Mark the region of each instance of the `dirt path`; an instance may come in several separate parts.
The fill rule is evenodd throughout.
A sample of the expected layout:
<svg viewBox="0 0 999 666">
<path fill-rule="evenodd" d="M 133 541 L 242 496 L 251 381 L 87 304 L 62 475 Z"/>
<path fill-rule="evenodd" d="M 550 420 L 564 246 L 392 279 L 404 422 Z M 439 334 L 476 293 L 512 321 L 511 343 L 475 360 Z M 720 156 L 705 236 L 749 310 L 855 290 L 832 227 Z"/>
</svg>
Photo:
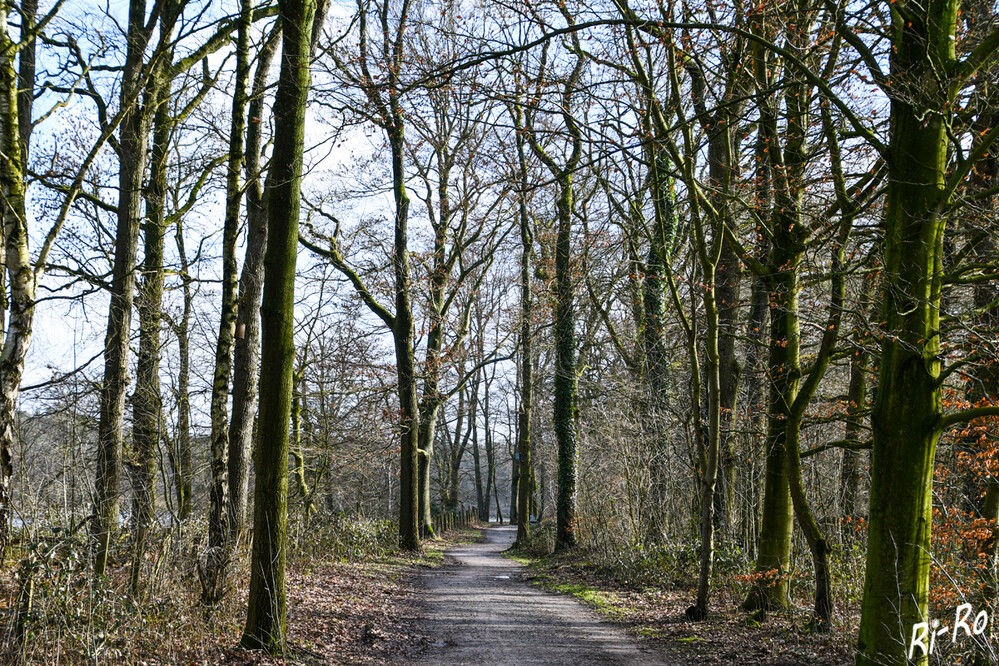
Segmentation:
<svg viewBox="0 0 999 666">
<path fill-rule="evenodd" d="M 529 584 L 524 578 L 524 567 L 500 554 L 512 544 L 516 534 L 515 527 L 496 527 L 485 530 L 485 542 L 457 547 L 447 553 L 461 563 L 424 575 L 419 624 L 421 631 L 431 638 L 430 646 L 418 663 L 491 665 L 500 664 L 543 664 L 547 665 L 614 664 L 642 665 L 668 663 L 649 648 L 642 647 L 622 629 L 604 620 L 594 611 L 570 597 L 548 592 Z"/>
</svg>

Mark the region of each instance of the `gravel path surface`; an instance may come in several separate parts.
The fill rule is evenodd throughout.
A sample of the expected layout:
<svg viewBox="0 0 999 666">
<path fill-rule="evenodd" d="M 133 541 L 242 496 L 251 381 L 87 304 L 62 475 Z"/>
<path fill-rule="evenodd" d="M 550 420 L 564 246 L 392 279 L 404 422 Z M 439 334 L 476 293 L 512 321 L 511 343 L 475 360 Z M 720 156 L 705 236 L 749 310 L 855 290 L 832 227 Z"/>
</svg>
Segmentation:
<svg viewBox="0 0 999 666">
<path fill-rule="evenodd" d="M 430 646 L 417 663 L 436 664 L 516 665 L 529 664 L 563 665 L 622 664 L 639 665 L 668 663 L 650 648 L 643 647 L 623 629 L 601 618 L 596 612 L 570 597 L 545 591 L 526 582 L 524 566 L 501 555 L 512 543 L 516 535 L 516 527 L 505 526 L 486 529 L 484 542 L 460 547 L 447 552 L 461 564 L 425 574 L 423 582 L 420 629 L 431 638 Z"/>
</svg>

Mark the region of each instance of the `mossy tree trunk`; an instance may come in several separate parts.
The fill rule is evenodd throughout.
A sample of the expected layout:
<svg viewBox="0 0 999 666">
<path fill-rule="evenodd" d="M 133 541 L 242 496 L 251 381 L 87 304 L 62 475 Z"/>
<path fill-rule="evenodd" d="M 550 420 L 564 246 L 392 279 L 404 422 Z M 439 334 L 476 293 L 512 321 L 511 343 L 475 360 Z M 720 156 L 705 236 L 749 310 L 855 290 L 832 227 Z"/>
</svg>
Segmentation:
<svg viewBox="0 0 999 666">
<path fill-rule="evenodd" d="M 395 213 L 393 263 L 396 291 L 393 336 L 396 358 L 400 416 L 401 459 L 400 470 L 400 512 L 399 516 L 400 546 L 408 550 L 418 550 L 420 546 L 419 523 L 419 410 L 415 368 L 414 339 L 414 323 L 410 297 L 411 283 L 408 244 L 408 221 L 409 201 L 405 185 L 403 115 L 397 90 L 390 105 L 393 123 L 387 130 L 392 154 L 393 190 L 396 209 Z"/>
<path fill-rule="evenodd" d="M 945 213 L 952 191 L 999 134 L 995 127 L 979 138 L 964 163 L 948 174 L 948 149 L 954 99 L 963 81 L 996 53 L 999 33 L 992 33 L 965 61 L 956 60 L 955 31 L 961 0 L 937 0 L 926 3 L 903 0 L 890 3 L 892 51 L 890 66 L 891 102 L 890 137 L 885 156 L 888 170 L 887 200 L 884 218 L 884 292 L 879 382 L 871 419 L 873 434 L 871 508 L 857 664 L 905 664 L 912 626 L 927 619 L 931 546 L 933 468 L 936 446 L 942 429 L 977 415 L 988 415 L 989 409 L 943 416 L 939 376 L 941 368 L 940 308 Z M 917 649 L 913 658 L 916 663 L 927 662 Z"/>
<path fill-rule="evenodd" d="M 800 341 L 797 314 L 798 268 L 804 248 L 805 233 L 799 219 L 801 163 L 792 163 L 793 173 L 785 175 L 785 147 L 779 142 L 777 100 L 770 90 L 771 73 L 776 61 L 774 56 L 757 44 L 752 50 L 760 123 L 761 146 L 757 151 L 766 155 L 767 165 L 766 182 L 771 186 L 774 200 L 769 221 L 771 246 L 765 265 L 758 275 L 768 294 L 770 328 L 766 374 L 769 378 L 764 483 L 759 541 L 754 575 L 756 579 L 742 607 L 747 610 L 783 608 L 788 605 L 788 582 L 793 522 L 793 509 L 788 478 L 787 443 L 787 428 L 790 409 L 797 395 L 800 378 L 799 353 Z M 800 145 L 787 151 L 790 155 L 800 154 L 804 137 L 799 134 L 788 140 Z"/>
<path fill-rule="evenodd" d="M 160 382 L 160 332 L 162 316 L 162 300 L 165 274 L 163 261 L 166 229 L 164 200 L 167 183 L 167 165 L 168 149 L 173 125 L 168 104 L 171 91 L 171 82 L 161 75 L 148 95 L 146 103 L 154 114 L 150 174 L 145 193 L 146 214 L 142 224 L 144 255 L 141 268 L 142 279 L 137 298 L 139 321 L 139 346 L 135 390 L 133 396 L 133 449 L 130 470 L 133 498 L 134 555 L 130 584 L 134 595 L 138 591 L 148 529 L 155 523 L 157 455 L 163 427 Z"/>
<path fill-rule="evenodd" d="M 33 329 L 36 277 L 30 262 L 28 243 L 28 221 L 25 204 L 25 162 L 27 155 L 25 125 L 30 129 L 30 109 L 24 118 L 19 118 L 19 83 L 15 65 L 19 45 L 10 38 L 9 29 L 12 7 L 5 5 L 0 16 L 0 196 L 0 240 L 3 244 L 2 262 L 0 266 L 0 288 L 6 292 L 9 284 L 9 293 L 0 293 L 1 307 L 8 312 L 0 311 L 0 329 L 4 324 L 3 315 L 8 316 L 0 362 L 0 564 L 5 559 L 9 538 L 11 490 L 14 448 L 18 440 L 16 429 L 17 405 L 21 379 Z M 33 49 L 22 53 L 21 72 L 25 71 L 24 57 L 33 57 Z M 24 94 L 31 95 L 34 89 L 33 77 Z"/>
<path fill-rule="evenodd" d="M 577 387 L 575 348 L 573 288 L 571 270 L 571 233 L 574 196 L 571 171 L 563 175 L 560 184 L 561 192 L 558 203 L 558 225 L 555 252 L 556 287 L 555 326 L 555 349 L 554 426 L 558 449 L 558 478 L 556 500 L 556 550 L 565 550 L 576 546 L 576 473 L 577 441 L 575 426 Z"/>
<path fill-rule="evenodd" d="M 201 602 L 207 605 L 216 604 L 224 594 L 228 575 L 231 541 L 229 495 L 229 419 L 228 406 L 236 328 L 238 285 L 236 249 L 243 194 L 241 172 L 243 167 L 247 96 L 250 63 L 249 36 L 254 0 L 242 0 L 237 31 L 235 77 L 232 101 L 226 179 L 226 198 L 222 243 L 222 276 L 220 313 L 210 405 L 211 431 L 210 435 L 208 548 L 205 560 Z"/>
<path fill-rule="evenodd" d="M 527 197 L 529 184 L 525 141 L 521 129 L 523 125 L 522 109 L 518 106 L 513 110 L 518 163 L 518 218 L 521 246 L 520 277 L 520 300 L 519 395 L 515 468 L 516 468 L 517 544 L 525 544 L 530 534 L 532 461 L 531 423 L 533 408 L 533 307 L 531 271 L 533 248 L 533 237 L 527 205 Z"/>
<path fill-rule="evenodd" d="M 135 287 L 135 274 L 141 203 L 148 139 L 148 116 L 137 101 L 142 81 L 144 56 L 155 22 L 146 23 L 146 0 L 130 0 L 128 21 L 126 55 L 121 84 L 120 103 L 125 113 L 120 125 L 119 148 L 119 197 L 117 209 L 117 225 L 104 352 L 104 372 L 100 395 L 93 531 L 97 541 L 94 565 L 94 576 L 103 576 L 106 570 L 111 538 L 118 528 L 125 403 L 127 383 L 130 329 Z"/>
<path fill-rule="evenodd" d="M 276 119 L 274 149 L 267 180 L 268 198 L 268 244 L 265 260 L 264 286 L 261 309 L 261 355 L 260 384 L 267 389 L 259 393 L 259 440 L 255 452 L 254 527 L 250 566 L 250 580 L 247 617 L 241 643 L 246 648 L 261 648 L 273 653 L 284 652 L 286 637 L 285 564 L 286 550 L 289 428 L 292 394 L 292 375 L 295 356 L 294 337 L 294 295 L 306 105 L 310 83 L 311 38 L 316 7 L 315 0 L 280 0 L 283 39 L 281 70 L 274 106 Z"/>
<path fill-rule="evenodd" d="M 171 456 L 174 474 L 174 486 L 177 503 L 178 520 L 183 523 L 190 517 L 192 505 L 193 476 L 192 461 L 190 385 L 190 324 L 193 308 L 193 300 L 192 279 L 184 241 L 182 220 L 178 219 L 175 232 L 175 241 L 180 261 L 180 276 L 183 302 L 180 320 L 174 323 L 173 327 L 178 347 L 178 363 L 176 396 L 177 418 L 177 429 L 173 451 Z"/>
<path fill-rule="evenodd" d="M 651 440 L 649 444 L 651 505 L 645 512 L 644 535 L 654 541 L 660 541 L 664 534 L 665 509 L 669 502 L 669 440 L 664 428 L 663 420 L 670 401 L 670 370 L 666 344 L 666 325 L 664 301 L 667 265 L 677 242 L 678 226 L 673 176 L 669 159 L 652 139 L 646 154 L 651 171 L 651 190 L 654 207 L 654 225 L 650 240 L 642 286 L 643 321 L 641 329 L 644 367 L 643 380 L 647 394 L 646 411 Z M 661 113 L 657 100 L 653 97 L 647 101 L 651 107 L 646 114 Z M 647 124 L 651 139 L 653 122 Z"/>
<path fill-rule="evenodd" d="M 243 167 L 247 96 L 250 63 L 249 36 L 254 0 L 242 0 L 237 31 L 235 76 L 232 100 L 226 179 L 226 198 L 222 243 L 222 276 L 220 313 L 210 405 L 211 431 L 210 435 L 208 548 L 206 556 L 202 602 L 209 605 L 217 603 L 224 593 L 229 568 L 231 533 L 228 523 L 230 516 L 229 499 L 229 419 L 228 406 L 237 318 L 238 274 L 236 248 L 243 194 L 241 172 Z"/>
<path fill-rule="evenodd" d="M 234 542 L 245 527 L 248 501 L 249 467 L 256 409 L 260 351 L 260 306 L 263 283 L 263 269 L 267 240 L 267 214 L 261 177 L 262 121 L 265 95 L 270 65 L 279 43 L 281 21 L 277 22 L 257 56 L 257 66 L 253 80 L 253 87 L 247 110 L 248 118 L 244 165 L 246 184 L 246 250 L 240 277 L 236 322 L 237 331 L 233 353 L 232 410 L 229 428 L 228 469 L 229 499 L 228 503 L 230 539 Z"/>
<path fill-rule="evenodd" d="M 531 149 L 553 176 L 559 193 L 556 203 L 555 274 L 554 338 L 555 356 L 553 422 L 557 446 L 556 530 L 555 551 L 562 551 L 576 547 L 576 528 L 577 436 L 576 430 L 577 400 L 574 287 L 572 272 L 572 225 L 575 208 L 575 195 L 573 176 L 582 156 L 582 132 L 572 113 L 574 95 L 581 79 L 586 60 L 577 33 L 571 35 L 575 61 L 562 86 L 560 112 L 568 140 L 568 156 L 563 164 L 558 164 L 541 146 L 530 115 L 526 120 L 526 133 Z M 570 25 L 574 21 L 566 8 L 561 7 L 563 16 Z"/>
</svg>

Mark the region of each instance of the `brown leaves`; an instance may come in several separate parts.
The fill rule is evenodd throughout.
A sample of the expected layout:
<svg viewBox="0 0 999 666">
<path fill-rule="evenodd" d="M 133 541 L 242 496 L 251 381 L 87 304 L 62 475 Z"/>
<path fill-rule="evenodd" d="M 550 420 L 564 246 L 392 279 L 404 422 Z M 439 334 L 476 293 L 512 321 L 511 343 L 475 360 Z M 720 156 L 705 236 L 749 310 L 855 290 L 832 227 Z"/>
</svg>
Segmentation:
<svg viewBox="0 0 999 666">
<path fill-rule="evenodd" d="M 398 659 L 419 650 L 424 641 L 423 637 L 411 634 L 407 620 L 413 594 L 401 583 L 411 569 L 407 562 L 397 561 L 392 563 L 374 562 L 338 562 L 308 564 L 291 573 L 288 580 L 288 654 L 284 659 L 239 649 L 229 650 L 219 663 L 227 666 L 297 664 L 375 664 Z"/>
</svg>

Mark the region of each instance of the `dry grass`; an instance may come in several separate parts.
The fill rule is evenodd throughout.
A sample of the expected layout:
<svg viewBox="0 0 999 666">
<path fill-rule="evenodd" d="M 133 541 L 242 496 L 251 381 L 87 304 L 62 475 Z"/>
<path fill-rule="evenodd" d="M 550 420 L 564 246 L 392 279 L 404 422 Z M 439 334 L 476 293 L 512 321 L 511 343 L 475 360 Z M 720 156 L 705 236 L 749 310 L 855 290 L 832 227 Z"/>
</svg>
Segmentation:
<svg viewBox="0 0 999 666">
<path fill-rule="evenodd" d="M 67 539 L 57 537 L 39 540 L 19 553 L 22 566 L 7 567 L 0 578 L 0 611 L 4 615 L 2 663 L 47 664 L 277 664 L 380 663 L 420 649 L 424 638 L 407 632 L 406 623 L 411 598 L 404 581 L 417 566 L 443 566 L 442 550 L 470 537 L 471 532 L 448 534 L 448 538 L 429 543 L 425 552 L 407 557 L 386 546 L 384 536 L 390 532 L 384 524 L 361 535 L 317 529 L 313 540 L 300 542 L 290 554 L 287 584 L 288 616 L 288 654 L 281 658 L 236 649 L 245 617 L 248 571 L 245 544 L 236 554 L 229 593 L 221 604 L 207 612 L 201 604 L 195 557 L 197 535 L 162 537 L 147 552 L 138 595 L 130 593 L 127 543 L 120 544 L 108 577 L 94 581 L 85 538 Z M 23 581 L 31 578 L 31 611 L 26 611 Z M 336 543 L 316 543 L 335 537 Z"/>
</svg>

